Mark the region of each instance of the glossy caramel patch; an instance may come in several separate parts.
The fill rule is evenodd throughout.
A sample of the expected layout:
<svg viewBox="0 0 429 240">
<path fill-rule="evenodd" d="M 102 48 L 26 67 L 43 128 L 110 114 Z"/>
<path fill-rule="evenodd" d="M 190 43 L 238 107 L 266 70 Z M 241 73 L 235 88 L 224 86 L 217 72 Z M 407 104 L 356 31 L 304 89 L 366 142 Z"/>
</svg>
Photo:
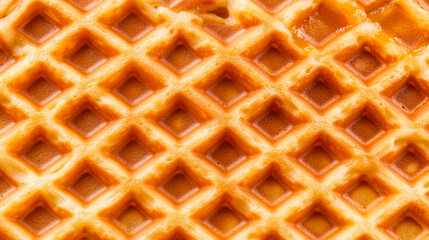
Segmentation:
<svg viewBox="0 0 429 240">
<path fill-rule="evenodd" d="M 30 99 L 35 103 L 40 106 L 44 105 L 50 101 L 61 93 L 61 91 L 57 86 L 43 78 L 39 78 L 34 82 L 23 92 L 25 96 L 26 96 Z"/>
<path fill-rule="evenodd" d="M 20 155 L 22 159 L 24 159 L 27 163 L 36 168 L 40 170 L 42 170 L 46 168 L 51 164 L 60 158 L 61 156 L 60 152 L 53 146 L 47 142 L 43 140 L 39 140 L 32 145 L 26 148 L 25 149 Z"/>
<path fill-rule="evenodd" d="M 52 212 L 48 209 L 43 206 L 38 206 L 33 210 L 22 218 L 20 221 L 27 229 L 35 234 L 39 235 L 49 230 L 54 226 L 59 223 L 60 219 Z"/>
<path fill-rule="evenodd" d="M 28 38 L 37 43 L 41 43 L 44 42 L 51 37 L 60 30 L 59 26 L 49 19 L 41 15 L 37 15 L 31 20 L 21 28 L 21 30 Z"/>
<path fill-rule="evenodd" d="M 177 173 L 167 181 L 163 184 L 159 188 L 168 196 L 173 200 L 177 202 L 181 202 L 197 191 L 198 191 L 198 186 L 187 177 L 183 174 L 179 173 Z"/>
<path fill-rule="evenodd" d="M 69 185 L 69 190 L 77 197 L 84 201 L 89 201 L 91 200 L 103 192 L 106 188 L 106 187 L 99 179 L 95 177 L 90 173 L 86 172 L 88 173 L 85 173 L 81 176 L 70 186 Z"/>
<path fill-rule="evenodd" d="M 83 110 L 69 122 L 69 126 L 77 132 L 82 136 L 87 138 L 92 136 L 107 124 L 106 120 L 100 116 L 95 112 L 89 108 L 86 108 Z"/>
<path fill-rule="evenodd" d="M 210 152 L 207 154 L 207 158 L 220 168 L 224 170 L 228 170 L 232 168 L 237 165 L 245 159 L 246 157 L 242 152 L 231 143 L 228 141 L 224 141 Z"/>
<path fill-rule="evenodd" d="M 227 236 L 231 234 L 237 229 L 245 223 L 243 219 L 242 219 L 233 211 L 230 208 L 226 207 L 221 207 L 207 219 L 206 218 L 205 224 L 207 225 L 220 235 L 225 236 Z"/>
<path fill-rule="evenodd" d="M 349 25 L 345 17 L 338 13 L 332 11 L 322 4 L 321 4 L 311 15 L 304 19 L 300 21 L 297 25 L 298 33 L 304 37 L 313 44 L 317 46 L 322 46 L 338 34 L 344 31 Z"/>
</svg>

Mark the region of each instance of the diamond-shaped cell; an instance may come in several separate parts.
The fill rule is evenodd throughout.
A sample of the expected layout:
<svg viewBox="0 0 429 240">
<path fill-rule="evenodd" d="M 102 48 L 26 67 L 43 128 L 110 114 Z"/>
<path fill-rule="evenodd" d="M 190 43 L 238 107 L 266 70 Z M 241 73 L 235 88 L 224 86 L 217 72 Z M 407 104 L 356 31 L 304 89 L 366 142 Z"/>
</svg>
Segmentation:
<svg viewBox="0 0 429 240">
<path fill-rule="evenodd" d="M 118 96 L 118 97 L 122 99 L 126 102 L 132 105 L 136 105 L 137 104 L 150 95 L 153 92 L 144 84 L 143 84 L 141 80 L 137 78 L 132 76 L 132 77 L 128 78 L 112 91 Z"/>
<path fill-rule="evenodd" d="M 427 160 L 425 160 L 422 153 L 420 149 L 414 146 L 410 146 L 400 155 L 394 160 L 391 166 L 396 171 L 407 179 L 412 180 L 419 176 L 422 172 L 428 168 Z"/>
<path fill-rule="evenodd" d="M 313 44 L 319 47 L 323 46 L 325 44 L 330 40 L 340 33 L 343 32 L 350 26 L 346 18 L 341 13 L 335 12 L 322 3 L 309 15 L 299 21 L 296 25 L 298 31 L 298 35 L 301 35 Z"/>
<path fill-rule="evenodd" d="M 203 24 L 203 29 L 213 36 L 217 39 L 224 43 L 229 43 L 236 39 L 237 37 L 245 31 L 245 29 L 241 27 L 238 27 L 225 24 L 220 22 L 212 21 L 204 21 Z"/>
<path fill-rule="evenodd" d="M 125 232 L 132 235 L 136 233 L 144 227 L 151 222 L 151 218 L 144 213 L 136 204 L 130 204 L 118 214 L 114 217 L 114 221 L 117 225 L 120 228 Z"/>
<path fill-rule="evenodd" d="M 246 155 L 233 143 L 229 140 L 227 139 L 222 142 L 214 148 L 207 155 L 207 159 L 208 159 L 217 166 L 224 170 L 229 170 L 231 169 L 246 159 Z"/>
<path fill-rule="evenodd" d="M 122 19 L 113 26 L 113 29 L 122 36 L 126 39 L 133 42 L 137 41 L 150 31 L 153 27 L 152 26 L 148 21 L 143 18 L 136 12 L 131 12 Z"/>
<path fill-rule="evenodd" d="M 93 199 L 99 195 L 106 190 L 107 186 L 96 176 L 90 172 L 85 172 L 73 183 L 68 187 L 68 190 L 72 193 L 78 198 L 84 201 L 89 201 Z"/>
<path fill-rule="evenodd" d="M 10 193 L 16 188 L 14 184 L 3 174 L 4 175 L 0 176 L 0 198 L 4 198 L 5 197 Z"/>
<path fill-rule="evenodd" d="M 384 132 L 384 131 L 375 124 L 373 120 L 366 116 L 362 116 L 356 120 L 347 127 L 347 131 L 360 142 L 365 144 L 368 143 Z"/>
<path fill-rule="evenodd" d="M 178 41 L 174 47 L 174 48 L 169 51 L 159 60 L 172 70 L 178 73 L 183 73 L 191 68 L 201 61 L 201 59 L 189 45 L 184 41 Z"/>
<path fill-rule="evenodd" d="M 31 211 L 20 218 L 20 223 L 28 230 L 36 235 L 40 235 L 46 232 L 52 228 L 60 222 L 60 218 L 48 207 L 43 205 L 38 205 Z"/>
<path fill-rule="evenodd" d="M 81 71 L 85 73 L 89 73 L 93 71 L 107 61 L 107 57 L 103 53 L 93 46 L 89 44 L 85 43 L 73 53 L 69 56 L 68 61 L 72 66 Z"/>
<path fill-rule="evenodd" d="M 321 239 L 327 236 L 336 229 L 336 227 L 322 212 L 316 211 L 312 213 L 305 219 L 299 224 L 299 227 L 307 234 L 315 239 Z"/>
<path fill-rule="evenodd" d="M 382 197 L 380 193 L 371 186 L 367 181 L 363 180 L 359 182 L 346 194 L 346 197 L 352 201 L 357 206 L 362 209 L 367 209 L 375 203 Z"/>
<path fill-rule="evenodd" d="M 60 25 L 42 14 L 41 14 L 34 16 L 32 19 L 22 26 L 21 25 L 20 31 L 27 37 L 31 40 L 37 43 L 42 43 L 46 41 L 46 40 L 50 38 L 60 30 Z"/>
<path fill-rule="evenodd" d="M 172 134 L 177 137 L 182 137 L 186 135 L 199 126 L 201 124 L 183 107 L 179 106 L 170 113 L 164 118 L 160 121 L 161 126 L 163 126 L 166 130 Z"/>
<path fill-rule="evenodd" d="M 2 49 L 0 49 L 0 72 L 1 72 L 7 68 L 11 65 L 16 61 L 14 57 L 9 53 L 6 51 Z"/>
<path fill-rule="evenodd" d="M 266 10 L 271 13 L 275 13 L 281 10 L 284 6 L 290 2 L 289 0 L 255 0 L 255 2 L 259 4 L 261 6 Z"/>
<path fill-rule="evenodd" d="M 392 99 L 395 104 L 405 112 L 410 114 L 414 112 L 428 100 L 428 98 L 425 93 L 422 92 L 417 85 L 410 81 L 403 85 L 395 95 L 393 95 Z"/>
<path fill-rule="evenodd" d="M 270 175 L 257 184 L 252 190 L 256 195 L 262 199 L 262 200 L 271 205 L 274 205 L 278 203 L 288 196 L 290 192 L 287 187 L 285 187 L 283 183 L 275 178 L 275 177 Z"/>
<path fill-rule="evenodd" d="M 26 97 L 30 99 L 35 103 L 40 106 L 44 105 L 50 101 L 61 93 L 61 88 L 59 87 L 55 84 L 53 82 L 49 81 L 43 77 L 39 77 L 41 78 L 36 79 L 33 83 L 24 90 L 23 93 Z"/>
<path fill-rule="evenodd" d="M 76 7 L 82 11 L 88 11 L 95 7 L 98 4 L 104 0 L 66 0 Z"/>
<path fill-rule="evenodd" d="M 39 138 L 33 143 L 25 148 L 21 151 L 20 156 L 23 160 L 32 166 L 39 170 L 45 169 L 54 162 L 60 158 L 61 158 L 61 154 L 57 148 L 51 144 L 45 139 Z"/>
<path fill-rule="evenodd" d="M 392 4 L 391 6 L 386 8 L 381 11 L 374 11 L 374 13 L 369 15 L 372 20 L 378 22 L 384 31 L 392 37 L 398 42 L 404 46 L 409 49 L 414 49 L 426 44 L 429 38 L 428 32 L 423 28 L 421 28 L 417 21 L 412 19 L 413 14 L 408 12 L 402 7 L 396 4 Z"/>
<path fill-rule="evenodd" d="M 230 77 L 226 75 L 211 88 L 207 91 L 207 93 L 225 107 L 229 107 L 243 98 L 247 95 L 247 91 L 241 87 L 233 81 L 232 81 Z"/>
<path fill-rule="evenodd" d="M 69 120 L 68 125 L 74 130 L 82 136 L 86 138 L 88 138 L 92 136 L 97 132 L 107 125 L 108 121 L 107 119 L 106 119 L 98 113 L 91 108 L 87 107 L 83 109 L 71 119 Z"/>
<path fill-rule="evenodd" d="M 258 56 L 254 59 L 254 62 L 260 67 L 268 73 L 272 75 L 278 75 L 290 66 L 292 65 L 293 61 L 275 45 L 271 45 L 264 51 Z"/>
<path fill-rule="evenodd" d="M 391 231 L 400 239 L 417 239 L 420 234 L 424 231 L 423 227 L 413 218 L 408 216 L 401 220 L 393 227 Z"/>
<path fill-rule="evenodd" d="M 197 187 L 199 186 L 183 173 L 179 172 L 176 172 L 175 174 L 162 184 L 159 188 L 159 189 L 171 199 L 176 202 L 181 202 L 188 198 L 193 194 L 198 191 L 199 187 Z"/>
<path fill-rule="evenodd" d="M 147 160 L 152 157 L 152 153 L 148 150 L 139 142 L 133 139 L 132 139 L 122 148 L 116 153 L 116 157 L 127 166 L 132 169 L 136 168 L 141 165 L 141 164 Z"/>
<path fill-rule="evenodd" d="M 269 110 L 268 112 L 255 122 L 254 121 L 254 126 L 261 132 L 268 137 L 273 139 L 277 139 L 283 135 L 288 131 L 289 131 L 292 126 L 292 124 L 286 119 L 281 115 L 274 110 Z"/>
<path fill-rule="evenodd" d="M 221 206 L 205 219 L 204 223 L 210 228 L 218 234 L 225 237 L 230 235 L 237 230 L 246 223 L 245 219 L 242 217 L 229 206 L 225 205 L 226 206 Z"/>
<path fill-rule="evenodd" d="M 384 68 L 384 64 L 380 58 L 379 58 L 373 53 L 369 47 L 365 46 L 360 50 L 350 59 L 344 64 L 348 69 L 362 78 L 367 79 L 373 76 L 377 73 Z"/>
<path fill-rule="evenodd" d="M 323 108 L 328 105 L 332 102 L 337 98 L 337 93 L 328 87 L 327 85 L 320 81 L 315 81 L 303 94 L 304 98 L 305 98 L 312 104 L 317 108 Z"/>
<path fill-rule="evenodd" d="M 337 162 L 331 155 L 331 154 L 326 151 L 321 145 L 316 145 L 315 147 L 311 149 L 311 150 L 301 157 L 300 161 L 308 168 L 310 168 L 313 172 L 317 174 L 321 174 L 330 168 L 334 166 Z"/>
</svg>

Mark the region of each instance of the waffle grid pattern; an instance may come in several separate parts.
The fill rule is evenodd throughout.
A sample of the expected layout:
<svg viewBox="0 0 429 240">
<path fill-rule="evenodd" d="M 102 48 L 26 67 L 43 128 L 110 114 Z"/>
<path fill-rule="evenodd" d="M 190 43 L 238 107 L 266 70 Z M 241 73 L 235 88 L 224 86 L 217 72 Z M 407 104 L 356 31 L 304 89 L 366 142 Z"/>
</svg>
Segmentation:
<svg viewBox="0 0 429 240">
<path fill-rule="evenodd" d="M 8 0 L 0 2 L 0 128 L 0 186 L 1 196 L 0 239 L 330 239 L 426 239 L 429 235 L 429 199 L 427 170 L 429 165 L 429 98 L 428 1 L 399 0 L 315 1 L 248 0 L 232 1 L 164 0 L 160 1 L 108 0 Z"/>
</svg>

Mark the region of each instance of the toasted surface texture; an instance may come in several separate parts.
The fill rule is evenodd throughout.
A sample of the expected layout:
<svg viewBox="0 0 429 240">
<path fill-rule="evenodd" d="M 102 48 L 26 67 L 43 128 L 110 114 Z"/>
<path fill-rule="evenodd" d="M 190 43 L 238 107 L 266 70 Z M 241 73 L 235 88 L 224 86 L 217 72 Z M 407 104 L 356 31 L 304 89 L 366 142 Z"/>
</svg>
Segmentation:
<svg viewBox="0 0 429 240">
<path fill-rule="evenodd" d="M 14 0 L 0 0 L 0 240 L 119 240 L 132 239 L 165 240 L 211 240 L 222 239 L 245 240 L 324 240 L 429 239 L 429 2 L 424 0 Z"/>
</svg>

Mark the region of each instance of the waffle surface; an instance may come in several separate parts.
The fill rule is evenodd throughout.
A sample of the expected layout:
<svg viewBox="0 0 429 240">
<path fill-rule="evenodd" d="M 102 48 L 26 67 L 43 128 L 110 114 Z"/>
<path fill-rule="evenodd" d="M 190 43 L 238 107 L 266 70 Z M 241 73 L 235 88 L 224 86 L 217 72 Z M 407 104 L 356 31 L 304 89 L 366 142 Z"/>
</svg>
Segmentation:
<svg viewBox="0 0 429 240">
<path fill-rule="evenodd" d="M 0 239 L 263 239 L 427 239 L 429 235 L 429 102 L 429 2 L 425 0 L 296 0 L 144 0 L 2 0 L 0 4 L 0 104 Z"/>
</svg>

